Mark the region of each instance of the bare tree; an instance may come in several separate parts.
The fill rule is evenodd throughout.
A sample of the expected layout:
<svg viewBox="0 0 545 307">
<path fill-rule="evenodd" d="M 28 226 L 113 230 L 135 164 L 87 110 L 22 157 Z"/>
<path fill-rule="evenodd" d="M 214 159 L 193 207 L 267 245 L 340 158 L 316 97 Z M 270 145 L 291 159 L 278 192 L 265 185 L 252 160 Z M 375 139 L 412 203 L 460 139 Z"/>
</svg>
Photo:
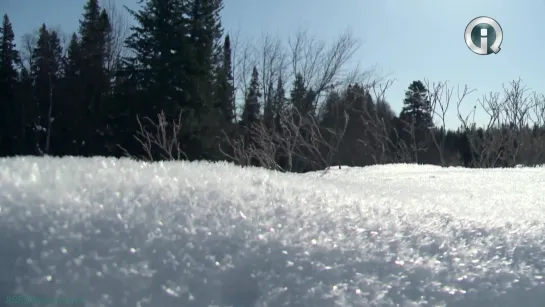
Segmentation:
<svg viewBox="0 0 545 307">
<path fill-rule="evenodd" d="M 299 30 L 296 34 L 289 38 L 286 45 L 280 38 L 264 34 L 260 40 L 254 42 L 250 40 L 242 41 L 236 36 L 232 45 L 234 61 L 233 71 L 237 85 L 237 98 L 245 97 L 249 81 L 249 77 L 254 66 L 258 68 L 264 100 L 268 98 L 272 89 L 271 85 L 281 76 L 286 85 L 292 82 L 297 74 L 302 74 L 305 88 L 313 90 L 315 94 L 314 109 L 319 110 L 318 105 L 323 93 L 341 85 L 345 85 L 351 82 L 363 81 L 370 76 L 369 72 L 361 70 L 359 65 L 355 64 L 350 71 L 347 67 L 355 52 L 359 49 L 360 43 L 353 35 L 351 31 L 347 30 L 338 37 L 335 41 L 330 44 L 312 37 L 307 30 Z"/>
<path fill-rule="evenodd" d="M 445 156 L 446 134 L 447 129 L 446 124 L 446 119 L 447 113 L 451 104 L 452 96 L 454 92 L 454 86 L 449 86 L 448 81 L 440 82 L 435 82 L 431 83 L 426 79 L 425 84 L 428 91 L 428 96 L 430 100 L 432 112 L 433 112 L 434 117 L 440 122 L 435 124 L 436 129 L 440 131 L 431 131 L 431 138 L 436 148 L 439 155 L 441 165 L 446 167 L 447 163 Z M 466 86 L 461 89 L 458 85 L 457 90 L 457 105 L 459 106 L 466 97 L 474 91 Z M 440 138 L 437 137 L 437 132 L 440 134 Z"/>
<path fill-rule="evenodd" d="M 38 32 L 36 31 L 33 33 L 28 33 L 23 35 L 21 40 L 22 40 L 21 57 L 21 65 L 29 71 L 30 71 L 30 67 L 32 67 L 33 62 L 32 62 L 34 51 L 35 50 L 38 39 Z"/>
<path fill-rule="evenodd" d="M 360 48 L 360 43 L 353 35 L 351 31 L 347 30 L 338 37 L 333 43 L 328 46 L 324 41 L 318 40 L 311 36 L 307 31 L 299 30 L 289 41 L 291 56 L 290 55 L 292 75 L 301 74 L 305 83 L 305 88 L 312 88 L 316 96 L 315 105 L 315 109 L 317 109 L 318 100 L 322 93 L 327 90 L 342 84 L 344 79 L 351 78 L 359 74 L 353 70 L 347 74 L 343 74 L 346 66 L 354 54 Z"/>
<path fill-rule="evenodd" d="M 232 44 L 233 66 L 233 74 L 235 82 L 235 90 L 238 103 L 236 104 L 240 107 L 241 103 L 240 102 L 247 94 L 250 77 L 253 67 L 257 65 L 256 57 L 255 56 L 256 50 L 251 41 L 242 41 L 238 34 L 231 39 Z"/>
<path fill-rule="evenodd" d="M 273 94 L 274 87 L 279 77 L 286 81 L 286 75 L 288 64 L 288 55 L 280 38 L 268 35 L 264 35 L 257 57 L 260 60 L 255 64 L 257 65 L 260 78 L 260 85 L 262 89 L 263 99 L 264 101 L 268 101 Z"/>
<path fill-rule="evenodd" d="M 104 7 L 108 15 L 110 23 L 110 30 L 107 35 L 105 67 L 108 71 L 115 71 L 116 67 L 123 56 L 127 55 L 128 50 L 124 47 L 124 43 L 130 32 L 130 26 L 127 18 L 127 14 L 116 5 L 114 0 L 107 0 Z"/>
</svg>

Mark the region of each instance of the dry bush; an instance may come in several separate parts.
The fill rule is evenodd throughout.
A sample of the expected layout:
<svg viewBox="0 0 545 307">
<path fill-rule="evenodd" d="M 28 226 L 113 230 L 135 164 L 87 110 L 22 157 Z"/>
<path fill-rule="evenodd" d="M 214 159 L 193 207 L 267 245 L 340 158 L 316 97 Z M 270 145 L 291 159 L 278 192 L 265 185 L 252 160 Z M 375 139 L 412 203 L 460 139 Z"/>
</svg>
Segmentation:
<svg viewBox="0 0 545 307">
<path fill-rule="evenodd" d="M 498 93 L 490 93 L 479 100 L 479 104 L 489 117 L 488 123 L 480 130 L 475 123 L 475 108 L 465 117 L 461 115 L 459 101 L 458 106 L 458 116 L 467 135 L 473 158 L 474 167 L 482 168 L 504 166 L 510 167 L 519 164 L 532 164 L 543 159 L 543 153 L 539 150 L 544 146 L 541 134 L 530 138 L 531 125 L 538 125 L 543 122 L 544 101 L 541 96 L 529 94 L 529 90 L 518 80 L 510 82 L 509 86 L 503 86 L 503 96 Z M 524 158 L 520 156 L 523 152 Z"/>
<path fill-rule="evenodd" d="M 297 171 L 297 162 L 301 162 L 313 169 L 328 169 L 333 161 L 346 131 L 349 118 L 345 111 L 343 118 L 343 124 L 335 129 L 321 128 L 313 116 L 303 116 L 294 108 L 289 108 L 279 113 L 275 125 L 268 127 L 262 122 L 251 125 L 248 129 L 248 134 L 251 142 L 247 141 L 243 134 L 236 138 L 230 138 L 225 133 L 225 141 L 229 150 L 224 150 L 220 145 L 220 151 L 229 159 L 241 165 L 252 165 L 252 161 L 257 161 L 258 165 L 270 169 L 288 172 Z"/>
<path fill-rule="evenodd" d="M 136 141 L 140 144 L 144 153 L 143 155 L 135 155 L 130 153 L 124 148 L 119 145 L 118 146 L 127 156 L 135 159 L 151 161 L 158 160 L 176 160 L 189 159 L 182 149 L 182 145 L 180 141 L 182 130 L 182 112 L 179 112 L 177 119 L 173 121 L 169 122 L 164 112 L 162 111 L 157 116 L 156 121 L 148 117 L 141 118 L 138 116 L 136 117 L 138 128 L 134 137 Z M 150 127 L 152 130 L 148 130 Z"/>
</svg>

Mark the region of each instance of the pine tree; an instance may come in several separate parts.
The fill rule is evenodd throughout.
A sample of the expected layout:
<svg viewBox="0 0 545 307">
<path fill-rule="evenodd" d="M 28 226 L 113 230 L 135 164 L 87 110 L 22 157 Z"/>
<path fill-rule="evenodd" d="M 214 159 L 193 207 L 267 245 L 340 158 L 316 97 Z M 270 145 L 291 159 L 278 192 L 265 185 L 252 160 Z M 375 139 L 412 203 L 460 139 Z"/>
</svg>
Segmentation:
<svg viewBox="0 0 545 307">
<path fill-rule="evenodd" d="M 65 73 L 67 78 L 71 80 L 76 80 L 81 74 L 81 70 L 82 54 L 80 45 L 78 39 L 77 34 L 73 33 L 67 48 L 67 55 L 65 61 Z"/>
<path fill-rule="evenodd" d="M 104 154 L 102 135 L 105 129 L 106 105 L 109 98 L 110 86 L 110 76 L 105 67 L 107 59 L 107 45 L 111 26 L 108 15 L 105 10 L 100 7 L 98 0 L 87 0 L 78 30 L 79 39 L 73 36 L 70 45 L 70 74 L 77 74 L 77 82 L 72 82 L 73 90 L 70 91 L 75 95 L 72 99 L 72 103 L 78 105 L 73 107 L 74 129 L 74 150 L 83 155 Z"/>
<path fill-rule="evenodd" d="M 17 94 L 17 102 L 20 108 L 20 112 L 19 117 L 20 121 L 20 125 L 18 129 L 20 138 L 19 139 L 19 149 L 17 153 L 25 155 L 35 154 L 34 127 L 35 101 L 33 93 L 34 89 L 33 81 L 29 67 L 24 66 L 20 62 L 19 84 Z"/>
<path fill-rule="evenodd" d="M 259 98 L 261 98 L 261 93 L 259 83 L 259 77 L 257 67 L 254 66 L 247 95 L 245 101 L 244 107 L 242 115 L 241 125 L 246 128 L 250 128 L 254 124 L 258 123 L 259 119 L 260 111 L 260 107 Z"/>
<path fill-rule="evenodd" d="M 413 81 L 409 87 L 405 94 L 404 105 L 400 114 L 400 119 L 410 125 L 422 129 L 429 129 L 433 128 L 433 122 L 431 104 L 427 94 L 428 91 L 424 84 L 420 81 Z"/>
<path fill-rule="evenodd" d="M 84 113 L 86 112 L 84 103 L 88 97 L 84 96 L 82 76 L 82 53 L 80 43 L 76 33 L 73 33 L 66 51 L 66 56 L 63 61 L 64 77 L 61 82 L 62 95 L 58 104 L 60 112 L 55 119 L 56 125 L 62 131 L 61 135 L 61 139 L 55 147 L 58 154 L 70 154 L 77 155 L 82 154 L 81 145 L 85 141 L 84 134 L 90 124 Z"/>
<path fill-rule="evenodd" d="M 284 83 L 282 78 L 283 77 L 279 76 L 277 82 L 277 83 L 274 94 L 273 105 L 273 110 L 275 119 L 275 123 L 278 128 L 281 114 L 281 112 L 284 112 L 285 104 L 286 100 L 285 95 Z"/>
<path fill-rule="evenodd" d="M 101 16 L 101 11 L 98 0 L 88 0 L 84 7 L 83 19 L 80 20 L 79 31 L 79 35 L 81 39 L 82 59 L 86 69 L 92 68 L 98 69 L 97 58 L 100 58 L 103 38 L 101 29 L 103 26 Z"/>
<path fill-rule="evenodd" d="M 196 124 L 198 128 L 196 131 L 197 139 L 200 140 L 199 145 L 203 152 L 207 152 L 208 155 L 200 154 L 200 158 L 212 157 L 217 150 L 217 145 L 215 139 L 220 136 L 221 130 L 218 126 L 216 116 L 222 110 L 218 110 L 214 101 L 214 74 L 221 65 L 222 28 L 220 20 L 220 13 L 223 7 L 223 0 L 192 0 L 188 2 L 189 39 L 191 46 L 191 54 L 190 61 L 188 62 L 191 86 L 185 90 L 189 91 L 194 108 Z"/>
<path fill-rule="evenodd" d="M 195 52 L 193 56 L 195 68 L 199 75 L 203 78 L 201 81 L 211 81 L 215 65 L 221 65 L 220 57 L 221 53 L 222 39 L 223 30 L 221 24 L 220 13 L 223 8 L 223 0 L 189 0 L 190 11 L 189 9 L 190 38 Z"/>
<path fill-rule="evenodd" d="M 150 104 L 143 107 L 149 110 L 146 115 L 154 116 L 162 111 L 173 117 L 180 108 L 186 109 L 190 106 L 186 105 L 189 95 L 186 91 L 189 82 L 188 69 L 190 50 L 187 32 L 187 15 L 184 1 L 176 0 L 149 0 L 138 12 L 130 11 L 131 15 L 137 20 L 137 25 L 131 28 L 133 32 L 127 39 L 126 44 L 134 55 L 124 59 L 127 65 L 131 75 Z"/>
<path fill-rule="evenodd" d="M 295 77 L 292 89 L 290 93 L 290 101 L 292 106 L 302 115 L 306 115 L 307 111 L 305 105 L 306 91 L 303 77 L 299 72 Z"/>
<path fill-rule="evenodd" d="M 252 128 L 260 122 L 260 104 L 259 100 L 262 96 L 259 84 L 259 77 L 257 68 L 254 66 L 248 90 L 246 97 L 242 114 L 242 118 L 240 122 L 241 131 L 244 142 L 245 150 L 253 150 L 252 147 L 257 147 L 257 141 L 251 132 Z M 259 163 L 254 160 L 249 162 L 256 167 Z"/>
<path fill-rule="evenodd" d="M 0 101 L 0 155 L 10 155 L 16 153 L 17 148 L 17 139 L 23 136 L 17 134 L 20 130 L 21 108 L 17 101 L 18 72 L 16 66 L 19 61 L 19 57 L 14 40 L 14 34 L 11 23 L 7 15 L 4 15 L 0 31 L 0 91 L 2 98 Z"/>
<path fill-rule="evenodd" d="M 337 91 L 332 91 L 327 94 L 323 107 L 323 114 L 321 124 L 321 126 L 332 129 L 338 126 L 340 121 L 342 121 L 342 115 L 346 109 L 342 101 L 341 97 Z"/>
<path fill-rule="evenodd" d="M 132 34 L 126 39 L 126 45 L 132 55 L 124 59 L 125 73 L 123 85 L 136 90 L 132 95 L 137 101 L 130 106 L 127 112 L 154 118 L 163 111 L 169 121 L 175 119 L 181 110 L 183 117 L 183 128 L 182 135 L 179 140 L 190 159 L 201 158 L 203 154 L 200 135 L 201 131 L 200 116 L 203 111 L 202 100 L 199 96 L 197 72 L 194 67 L 193 58 L 194 52 L 189 35 L 188 5 L 187 1 L 179 0 L 147 0 L 139 11 L 129 11 L 137 23 L 132 29 Z M 207 88 L 207 94 L 211 92 L 211 88 Z"/>
<path fill-rule="evenodd" d="M 266 127 L 270 129 L 273 127 L 275 114 L 274 108 L 275 106 L 274 99 L 274 95 L 270 94 L 265 96 L 264 103 L 263 117 Z M 267 87 L 270 91 L 271 93 L 274 88 L 272 80 L 271 79 Z"/>
<path fill-rule="evenodd" d="M 434 126 L 430 101 L 427 94 L 428 90 L 421 81 L 413 81 L 409 87 L 405 94 L 404 105 L 400 114 L 397 130 L 403 142 L 410 147 L 411 158 L 415 162 L 419 163 L 430 157 L 422 157 L 420 152 L 425 152 L 429 145 L 429 135 Z"/>
<path fill-rule="evenodd" d="M 216 89 L 215 93 L 216 105 L 215 107 L 221 112 L 223 120 L 227 123 L 232 123 L 235 118 L 234 84 L 232 69 L 232 59 L 230 39 L 229 34 L 225 38 L 223 46 L 222 62 L 216 74 Z"/>
<path fill-rule="evenodd" d="M 60 44 L 60 39 L 55 31 L 49 32 L 45 24 L 43 24 L 39 31 L 39 35 L 36 47 L 33 53 L 31 72 L 34 85 L 34 94 L 36 106 L 34 116 L 35 124 L 34 128 L 36 133 L 36 149 L 38 154 L 49 154 L 51 149 L 52 124 L 55 117 L 55 103 L 57 100 L 57 90 L 58 82 L 61 76 L 62 56 L 62 48 Z"/>
</svg>

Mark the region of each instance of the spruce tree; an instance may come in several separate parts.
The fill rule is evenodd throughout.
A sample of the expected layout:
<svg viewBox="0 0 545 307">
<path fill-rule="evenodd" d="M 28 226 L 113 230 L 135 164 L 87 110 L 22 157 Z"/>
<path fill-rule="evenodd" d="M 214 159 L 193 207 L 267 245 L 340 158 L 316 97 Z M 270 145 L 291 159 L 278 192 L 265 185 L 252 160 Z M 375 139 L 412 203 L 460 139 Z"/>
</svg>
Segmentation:
<svg viewBox="0 0 545 307">
<path fill-rule="evenodd" d="M 222 37 L 223 31 L 220 18 L 220 13 L 223 8 L 223 0 L 190 0 L 189 3 L 190 8 L 189 12 L 190 38 L 195 52 L 193 55 L 194 67 L 202 79 L 201 82 L 211 81 L 215 65 L 221 65 L 220 57 L 222 43 Z"/>
<path fill-rule="evenodd" d="M 109 74 L 105 68 L 107 56 L 107 42 L 111 28 L 108 14 L 100 6 L 97 0 L 87 0 L 84 8 L 84 12 L 78 29 L 80 40 L 79 46 L 80 56 L 79 68 L 80 72 L 80 82 L 78 90 L 82 93 L 80 101 L 74 102 L 80 104 L 78 117 L 81 123 L 86 123 L 78 128 L 80 137 L 76 144 L 80 146 L 81 154 L 86 155 L 102 154 L 104 149 L 99 144 L 103 142 L 101 139 L 105 129 L 104 125 L 106 109 L 106 105 L 108 98 L 110 79 Z"/>
<path fill-rule="evenodd" d="M 279 75 L 274 93 L 273 106 L 273 111 L 275 119 L 275 124 L 278 128 L 281 114 L 281 112 L 284 112 L 285 104 L 286 100 L 285 95 L 284 83 L 282 77 L 280 76 Z"/>
<path fill-rule="evenodd" d="M 35 153 L 34 130 L 34 113 L 35 101 L 33 93 L 34 89 L 33 81 L 29 67 L 25 66 L 20 63 L 19 84 L 17 94 L 17 102 L 21 113 L 19 118 L 20 120 L 19 134 L 19 149 L 17 153 L 25 155 L 33 154 Z"/>
<path fill-rule="evenodd" d="M 305 105 L 306 91 L 303 77 L 300 73 L 296 74 L 292 89 L 290 93 L 290 101 L 292 106 L 302 115 L 306 115 L 307 111 Z"/>
<path fill-rule="evenodd" d="M 92 68 L 97 69 L 103 65 L 96 62 L 101 56 L 104 37 L 102 32 L 103 22 L 101 15 L 101 9 L 97 0 L 88 0 L 84 7 L 83 19 L 80 21 L 79 30 L 79 35 L 81 38 L 81 45 L 83 62 L 86 70 Z"/>
<path fill-rule="evenodd" d="M 175 120 L 182 111 L 183 122 L 182 135 L 179 140 L 189 159 L 202 158 L 201 117 L 204 110 L 198 88 L 201 83 L 198 79 L 193 59 L 195 52 L 189 35 L 188 2 L 183 0 L 149 0 L 144 2 L 142 7 L 137 11 L 128 10 L 136 21 L 136 25 L 132 27 L 132 34 L 126 39 L 126 45 L 130 52 L 130 56 L 124 59 L 125 73 L 123 87 L 133 88 L 137 91 L 132 95 L 136 100 L 127 111 L 145 117 L 156 118 L 159 113 L 164 112 L 168 121 Z M 207 95 L 213 91 L 208 86 Z M 117 83 L 117 88 L 123 84 Z"/>
<path fill-rule="evenodd" d="M 430 145 L 429 138 L 431 131 L 434 127 L 430 100 L 428 96 L 428 91 L 424 84 L 420 81 L 413 81 L 409 87 L 405 94 L 404 105 L 400 114 L 397 130 L 403 142 L 410 147 L 411 159 L 416 162 L 425 162 L 426 156 L 421 156 L 420 152 L 425 152 Z"/>
<path fill-rule="evenodd" d="M 190 77 L 188 75 L 188 67 L 190 51 L 190 47 L 188 43 L 186 1 L 176 0 L 150 0 L 145 2 L 142 8 L 138 11 L 129 11 L 138 24 L 132 27 L 132 33 L 126 41 L 126 45 L 130 50 L 132 55 L 126 58 L 125 62 L 132 78 L 137 84 L 147 103 L 143 108 L 144 114 L 154 117 L 163 110 L 169 116 L 175 116 L 179 109 L 189 109 L 188 101 L 190 94 L 187 90 Z"/>
<path fill-rule="evenodd" d="M 259 84 L 259 77 L 257 67 L 254 66 L 249 86 L 248 92 L 246 97 L 243 111 L 242 116 L 241 125 L 246 128 L 250 128 L 254 124 L 258 123 L 259 119 L 260 109 L 260 104 L 259 99 L 262 97 Z"/>
<path fill-rule="evenodd" d="M 19 61 L 19 57 L 14 40 L 14 34 L 11 23 L 7 15 L 4 15 L 0 29 L 0 109 L 0 156 L 5 155 L 10 155 L 16 153 L 18 138 L 23 136 L 17 134 L 20 130 L 21 109 L 17 99 L 18 74 L 16 66 Z"/>
<path fill-rule="evenodd" d="M 338 126 L 342 116 L 345 109 L 344 105 L 343 105 L 341 97 L 337 91 L 332 91 L 327 94 L 323 107 L 321 126 L 332 129 Z"/>
<path fill-rule="evenodd" d="M 73 33 L 72 35 L 66 51 L 66 56 L 64 69 L 66 78 L 70 81 L 74 81 L 72 85 L 76 85 L 79 78 L 81 74 L 81 70 L 82 54 L 81 47 L 78 40 L 77 34 Z"/>
<path fill-rule="evenodd" d="M 51 149 L 52 125 L 55 118 L 55 103 L 58 99 L 57 90 L 58 82 L 61 76 L 62 62 L 62 48 L 60 44 L 60 39 L 55 31 L 49 32 L 45 24 L 43 24 L 39 31 L 39 35 L 36 47 L 33 53 L 33 57 L 31 71 L 34 87 L 35 108 L 34 108 L 34 127 L 36 134 L 36 150 L 38 154 L 49 154 Z"/>
<path fill-rule="evenodd" d="M 61 113 L 55 120 L 57 125 L 62 131 L 63 142 L 61 146 L 55 146 L 61 154 L 73 154 L 77 155 L 82 154 L 81 146 L 84 141 L 84 132 L 89 124 L 89 119 L 84 116 L 85 112 L 85 94 L 82 90 L 82 55 L 80 43 L 76 33 L 73 33 L 67 47 L 66 54 L 64 61 L 64 77 L 62 81 L 62 98 L 59 104 L 59 109 L 61 109 Z"/>
<path fill-rule="evenodd" d="M 232 72 L 232 54 L 229 34 L 224 39 L 222 58 L 222 62 L 216 74 L 216 89 L 215 93 L 216 107 L 221 112 L 222 116 L 222 120 L 226 123 L 232 123 L 235 117 L 234 84 L 234 80 Z"/>
<path fill-rule="evenodd" d="M 273 127 L 274 121 L 274 114 L 275 116 L 274 107 L 274 98 L 275 98 L 273 94 L 265 95 L 264 104 L 263 117 L 266 127 L 270 129 Z M 270 94 L 274 88 L 272 80 L 271 79 L 267 87 L 269 89 L 271 89 Z"/>
<path fill-rule="evenodd" d="M 200 158 L 212 157 L 217 150 L 217 145 L 216 138 L 220 136 L 221 130 L 217 123 L 217 114 L 222 110 L 218 110 L 214 101 L 214 73 L 221 64 L 222 27 L 220 20 L 220 13 L 223 7 L 223 0 L 190 0 L 188 4 L 189 37 L 191 46 L 191 55 L 189 63 L 190 80 L 191 86 L 185 90 L 189 91 L 194 109 L 197 128 L 195 132 L 201 148 L 203 152 L 208 152 L 207 156 L 202 154 Z"/>
<path fill-rule="evenodd" d="M 402 110 L 400 114 L 400 119 L 409 125 L 413 126 L 420 129 L 429 129 L 433 128 L 433 116 L 431 108 L 431 103 L 428 96 L 428 90 L 422 82 L 418 80 L 411 83 L 408 89 L 405 93 L 405 97 Z"/>
</svg>

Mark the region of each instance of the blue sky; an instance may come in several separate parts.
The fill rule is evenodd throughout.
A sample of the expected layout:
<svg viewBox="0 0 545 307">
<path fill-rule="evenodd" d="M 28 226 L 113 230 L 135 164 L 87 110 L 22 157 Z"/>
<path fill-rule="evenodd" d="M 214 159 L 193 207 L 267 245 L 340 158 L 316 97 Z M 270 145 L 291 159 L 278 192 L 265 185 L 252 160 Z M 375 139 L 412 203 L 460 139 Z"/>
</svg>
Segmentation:
<svg viewBox="0 0 545 307">
<path fill-rule="evenodd" d="M 545 67 L 545 42 L 542 38 L 545 25 L 542 14 L 545 10 L 545 0 L 514 1 L 510 0 L 413 0 L 409 1 L 395 0 L 277 0 L 273 1 L 253 0 L 227 0 L 225 4 L 222 22 L 227 32 L 238 32 L 241 37 L 259 38 L 264 32 L 287 38 L 296 28 L 304 28 L 322 40 L 331 40 L 345 29 L 350 28 L 362 44 L 354 58 L 364 67 L 377 67 L 382 74 L 387 74 L 397 80 L 387 93 L 387 99 L 396 111 L 400 110 L 404 92 L 412 80 L 428 78 L 431 82 L 448 80 L 454 85 L 467 85 L 478 90 L 463 103 L 465 112 L 473 107 L 478 98 L 490 91 L 502 91 L 502 84 L 520 77 L 531 90 L 544 93 Z M 0 13 L 6 13 L 10 16 L 17 36 L 33 31 L 43 22 L 53 27 L 60 26 L 63 31 L 70 33 L 76 29 L 85 0 L 0 0 Z M 464 43 L 463 34 L 466 26 L 473 18 L 484 15 L 496 19 L 503 28 L 504 36 L 501 52 L 495 55 L 481 56 L 472 53 Z M 137 8 L 136 0 L 116 0 L 117 4 Z M 449 126 L 456 126 L 454 108 L 450 113 Z"/>
</svg>

